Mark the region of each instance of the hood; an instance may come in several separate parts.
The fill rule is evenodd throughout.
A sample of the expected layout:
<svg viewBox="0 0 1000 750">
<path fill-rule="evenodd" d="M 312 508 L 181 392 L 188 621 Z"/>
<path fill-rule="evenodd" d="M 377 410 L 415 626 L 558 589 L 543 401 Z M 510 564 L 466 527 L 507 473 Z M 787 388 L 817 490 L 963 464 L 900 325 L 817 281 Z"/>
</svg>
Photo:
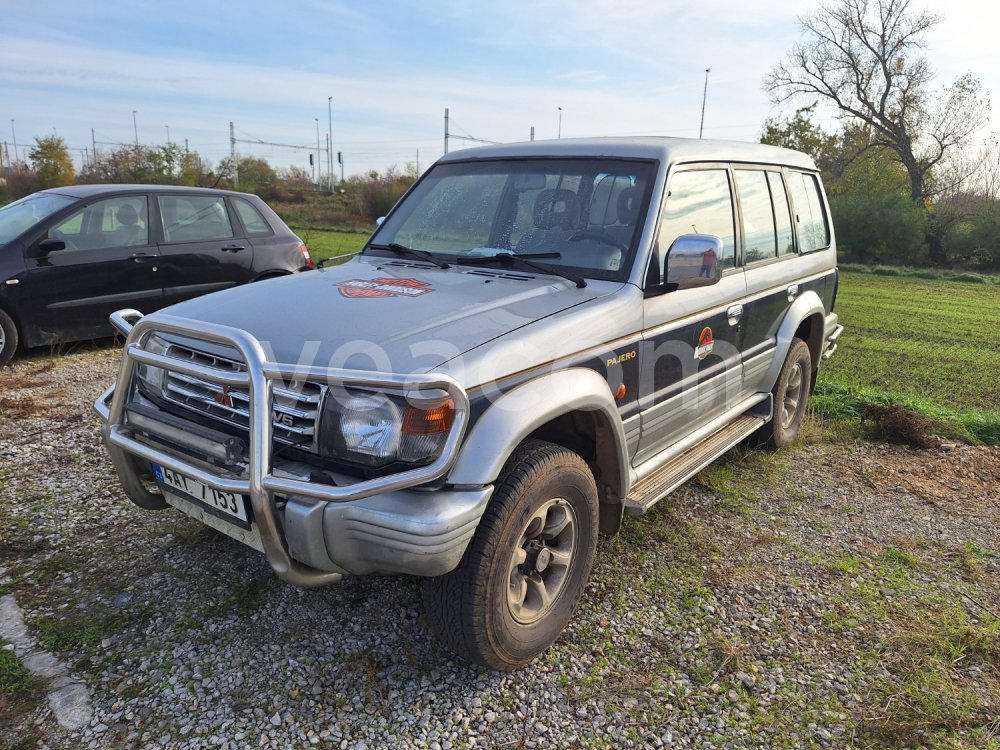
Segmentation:
<svg viewBox="0 0 1000 750">
<path fill-rule="evenodd" d="M 429 370 L 508 333 L 572 307 L 584 305 L 621 287 L 620 283 L 593 281 L 582 289 L 561 278 L 471 266 L 444 269 L 403 261 L 359 257 L 345 264 L 256 283 L 196 298 L 164 309 L 166 314 L 239 328 L 255 336 L 274 359 L 286 363 L 403 373 Z"/>
</svg>

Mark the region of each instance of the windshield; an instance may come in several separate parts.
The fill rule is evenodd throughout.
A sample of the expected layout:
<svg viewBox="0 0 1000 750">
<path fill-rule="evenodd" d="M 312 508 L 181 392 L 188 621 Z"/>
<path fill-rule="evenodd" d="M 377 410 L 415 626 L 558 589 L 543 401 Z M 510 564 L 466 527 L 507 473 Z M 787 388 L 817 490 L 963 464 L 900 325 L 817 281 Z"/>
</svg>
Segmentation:
<svg viewBox="0 0 1000 750">
<path fill-rule="evenodd" d="M 475 263 L 476 258 L 490 258 L 501 254 L 534 255 L 546 266 L 567 266 L 590 278 L 624 280 L 628 274 L 650 193 L 655 162 L 604 158 L 492 160 L 449 163 L 436 166 L 414 188 L 373 236 L 367 251 L 381 252 L 391 245 L 432 253 L 441 259 Z"/>
<path fill-rule="evenodd" d="M 77 199 L 62 195 L 50 193 L 36 193 L 0 208 L 0 245 L 4 245 L 10 242 L 26 230 L 63 208 L 76 202 Z"/>
</svg>

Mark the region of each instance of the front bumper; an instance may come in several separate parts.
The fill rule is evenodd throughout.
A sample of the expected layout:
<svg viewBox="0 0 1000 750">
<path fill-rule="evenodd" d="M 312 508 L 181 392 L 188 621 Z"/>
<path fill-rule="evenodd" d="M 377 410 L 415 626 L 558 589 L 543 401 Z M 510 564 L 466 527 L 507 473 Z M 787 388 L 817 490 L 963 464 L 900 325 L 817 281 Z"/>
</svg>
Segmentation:
<svg viewBox="0 0 1000 750">
<path fill-rule="evenodd" d="M 492 493 L 492 487 L 429 490 L 422 487 L 446 474 L 453 463 L 468 417 L 468 400 L 463 390 L 447 376 L 360 375 L 355 372 L 286 367 L 267 362 L 259 342 L 241 330 L 162 316 L 142 320 L 127 328 L 128 336 L 117 386 L 107 390 L 95 403 L 105 443 L 126 494 L 141 508 L 163 508 L 169 504 L 262 551 L 278 576 L 294 585 L 313 586 L 337 581 L 345 574 L 394 573 L 436 577 L 457 567 Z M 311 482 L 306 474 L 281 470 L 272 457 L 272 381 L 294 377 L 322 378 L 347 383 L 412 390 L 434 389 L 447 391 L 457 405 L 454 425 L 440 457 L 430 465 L 388 476 L 336 485 Z M 165 422 L 157 429 L 156 420 L 148 420 L 141 430 L 128 417 L 126 405 L 134 392 L 133 375 L 139 362 L 224 384 L 248 387 L 250 396 L 249 462 L 244 471 L 226 472 L 173 447 L 188 436 L 195 456 L 213 443 L 210 429 L 188 435 Z M 253 517 L 250 535 L 222 521 L 212 521 L 195 504 L 158 493 L 151 485 L 151 462 L 184 475 L 214 489 L 249 497 Z M 164 331 L 231 346 L 239 351 L 247 365 L 245 374 L 221 371 L 142 350 L 141 341 L 153 331 Z M 116 327 L 128 326 L 124 315 L 116 314 Z"/>
</svg>

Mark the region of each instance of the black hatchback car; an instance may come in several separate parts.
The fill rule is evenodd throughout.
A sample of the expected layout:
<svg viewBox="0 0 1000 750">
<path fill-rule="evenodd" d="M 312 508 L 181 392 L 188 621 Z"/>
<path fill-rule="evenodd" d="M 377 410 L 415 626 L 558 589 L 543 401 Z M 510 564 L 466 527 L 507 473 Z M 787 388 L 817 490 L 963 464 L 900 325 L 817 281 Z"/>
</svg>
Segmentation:
<svg viewBox="0 0 1000 750">
<path fill-rule="evenodd" d="M 194 296 L 313 267 L 306 246 L 261 199 L 253 195 L 214 189 L 140 185 L 78 185 L 42 191 L 0 208 L 0 367 L 10 360 L 19 345 L 32 346 L 107 336 L 113 333 L 107 319 L 112 312 L 128 307 L 147 313 Z"/>
</svg>

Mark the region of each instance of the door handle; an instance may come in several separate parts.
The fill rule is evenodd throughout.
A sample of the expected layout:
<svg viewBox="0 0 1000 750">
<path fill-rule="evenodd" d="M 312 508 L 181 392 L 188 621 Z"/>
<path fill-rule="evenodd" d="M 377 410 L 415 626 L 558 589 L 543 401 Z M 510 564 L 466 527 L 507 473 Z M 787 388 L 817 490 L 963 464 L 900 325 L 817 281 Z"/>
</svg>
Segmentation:
<svg viewBox="0 0 1000 750">
<path fill-rule="evenodd" d="M 244 250 L 246 246 L 234 245 L 228 245 L 221 247 L 222 251 L 231 252 L 238 252 Z"/>
<path fill-rule="evenodd" d="M 134 262 L 139 263 L 144 263 L 157 260 L 157 256 L 155 254 L 145 253 L 133 253 L 130 257 Z"/>
<path fill-rule="evenodd" d="M 728 322 L 732 326 L 737 325 L 744 311 L 743 304 L 737 304 L 728 308 L 727 313 Z"/>
<path fill-rule="evenodd" d="M 799 292 L 799 284 L 791 284 L 787 289 L 787 294 L 789 302 L 793 301 L 798 296 Z"/>
</svg>

